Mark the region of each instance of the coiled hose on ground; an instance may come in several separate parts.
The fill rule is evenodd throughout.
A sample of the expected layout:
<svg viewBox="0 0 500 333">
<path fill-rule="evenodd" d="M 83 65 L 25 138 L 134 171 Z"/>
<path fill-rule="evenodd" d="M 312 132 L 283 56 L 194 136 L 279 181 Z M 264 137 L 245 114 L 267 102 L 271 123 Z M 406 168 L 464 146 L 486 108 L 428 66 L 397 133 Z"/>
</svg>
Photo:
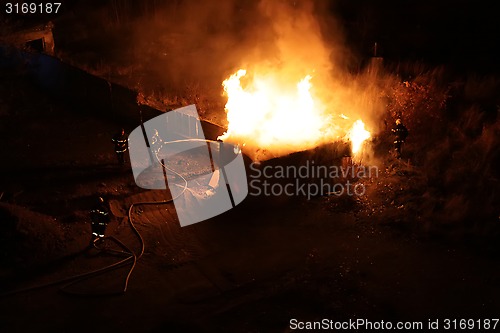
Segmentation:
<svg viewBox="0 0 500 333">
<path fill-rule="evenodd" d="M 130 278 L 137 263 L 144 253 L 145 247 L 145 243 L 143 238 L 135 226 L 133 222 L 132 214 L 134 207 L 141 205 L 152 205 L 167 204 L 172 202 L 186 191 L 188 182 L 182 175 L 167 167 L 164 162 L 159 160 L 165 171 L 171 172 L 183 179 L 184 183 L 182 191 L 174 198 L 168 200 L 141 202 L 132 203 L 128 210 L 128 221 L 131 228 L 141 244 L 138 255 L 114 236 L 109 236 L 98 238 L 93 241 L 92 246 L 97 250 L 126 256 L 124 259 L 99 269 L 54 281 L 25 288 L 15 290 L 1 294 L 0 297 L 5 297 L 17 294 L 36 290 L 52 286 L 63 284 L 59 290 L 65 294 L 81 296 L 110 296 L 123 294 L 127 291 Z M 70 287 L 94 277 L 101 275 L 108 272 L 125 266 L 131 264 L 131 266 L 124 280 L 123 287 L 120 291 L 101 293 L 77 292 L 68 290 Z M 119 246 L 123 251 L 101 248 L 101 244 L 109 240 L 113 242 Z"/>
</svg>

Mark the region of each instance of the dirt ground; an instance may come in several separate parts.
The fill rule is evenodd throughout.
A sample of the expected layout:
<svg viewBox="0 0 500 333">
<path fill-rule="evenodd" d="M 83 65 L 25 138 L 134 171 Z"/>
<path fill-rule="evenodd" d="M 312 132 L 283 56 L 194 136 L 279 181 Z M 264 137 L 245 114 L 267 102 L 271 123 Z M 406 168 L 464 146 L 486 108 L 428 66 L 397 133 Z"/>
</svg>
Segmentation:
<svg viewBox="0 0 500 333">
<path fill-rule="evenodd" d="M 204 222 L 180 228 L 171 203 L 139 207 L 133 212 L 134 224 L 144 240 L 145 250 L 131 276 L 127 292 L 122 295 L 101 297 L 89 296 L 93 291 L 120 291 L 130 265 L 61 290 L 61 284 L 0 297 L 0 331 L 6 332 L 289 332 L 289 320 L 345 320 L 362 318 L 395 322 L 400 320 L 423 321 L 438 319 L 482 319 L 498 317 L 500 309 L 500 263 L 489 247 L 473 247 L 466 242 L 426 236 L 399 220 L 418 220 L 415 211 L 402 211 L 398 202 L 391 210 L 392 214 L 377 215 L 372 212 L 386 203 L 386 199 L 371 195 L 364 201 L 346 202 L 334 197 L 319 197 L 314 199 L 249 197 L 233 210 Z M 71 105 L 51 100 L 19 74 L 3 73 L 1 79 L 0 135 L 2 143 L 1 187 L 2 245 L 1 291 L 5 293 L 48 283 L 103 267 L 117 261 L 120 257 L 87 248 L 91 235 L 88 213 L 97 195 L 103 195 L 114 202 L 113 219 L 107 231 L 138 253 L 141 246 L 123 213 L 130 202 L 146 199 L 160 199 L 158 193 L 146 193 L 135 186 L 129 165 L 120 168 L 116 162 L 110 138 L 122 125 L 118 119 L 105 118 Z M 62 291 L 80 292 L 81 296 L 69 295 Z M 369 193 L 378 193 L 374 184 Z"/>
</svg>

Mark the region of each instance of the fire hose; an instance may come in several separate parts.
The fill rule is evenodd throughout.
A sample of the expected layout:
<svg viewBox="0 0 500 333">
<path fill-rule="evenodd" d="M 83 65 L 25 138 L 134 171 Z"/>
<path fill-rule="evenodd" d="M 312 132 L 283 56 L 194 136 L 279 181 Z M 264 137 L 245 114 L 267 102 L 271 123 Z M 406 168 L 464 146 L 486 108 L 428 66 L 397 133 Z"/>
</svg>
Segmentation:
<svg viewBox="0 0 500 333">
<path fill-rule="evenodd" d="M 132 203 L 129 207 L 128 212 L 128 221 L 134 233 L 137 237 L 141 244 L 139 254 L 137 254 L 115 237 L 111 236 L 107 236 L 98 238 L 93 241 L 92 246 L 99 251 L 105 251 L 120 255 L 126 255 L 126 258 L 104 267 L 95 270 L 42 284 L 37 285 L 0 294 L 0 297 L 5 297 L 17 294 L 41 289 L 52 286 L 63 284 L 59 289 L 63 293 L 71 295 L 84 296 L 110 296 L 123 294 L 127 291 L 130 278 L 137 263 L 144 253 L 145 247 L 145 242 L 141 235 L 133 223 L 132 215 L 133 207 L 141 205 L 152 205 L 167 204 L 172 202 L 179 197 L 186 191 L 188 182 L 182 175 L 164 165 L 163 161 L 159 161 L 163 168 L 175 174 L 184 180 L 184 185 L 182 191 L 174 198 L 168 200 L 156 201 L 149 201 Z M 123 287 L 121 291 L 102 293 L 88 293 L 69 291 L 68 288 L 89 279 L 128 265 L 131 263 L 131 266 L 124 280 Z M 108 239 L 118 245 L 123 251 L 101 248 L 100 245 Z"/>
<path fill-rule="evenodd" d="M 130 278 L 137 263 L 144 253 L 145 247 L 145 242 L 141 235 L 133 223 L 132 213 L 134 206 L 145 205 L 150 205 L 167 204 L 172 202 L 184 194 L 188 187 L 188 181 L 179 173 L 171 169 L 166 166 L 163 159 L 160 160 L 158 156 L 159 148 L 155 153 L 156 158 L 162 167 L 165 175 L 167 171 L 171 172 L 182 179 L 184 183 L 182 190 L 177 196 L 168 200 L 156 201 L 149 201 L 132 203 L 129 207 L 128 212 L 128 221 L 134 233 L 137 237 L 141 245 L 138 255 L 118 239 L 112 236 L 107 236 L 98 238 L 93 241 L 92 246 L 99 251 L 105 251 L 120 255 L 126 255 L 126 258 L 104 267 L 88 272 L 72 276 L 58 280 L 0 294 L 0 297 L 4 297 L 31 291 L 65 283 L 58 289 L 63 293 L 71 295 L 86 296 L 110 296 L 123 294 L 127 291 Z M 116 292 L 100 293 L 87 293 L 70 291 L 68 288 L 84 281 L 116 269 L 126 266 L 131 263 L 131 266 L 124 280 L 123 286 L 122 290 Z M 107 240 L 111 241 L 118 245 L 123 251 L 101 248 L 100 245 Z M 197 141 L 203 141 L 207 142 L 209 140 L 191 139 L 179 140 L 174 142 Z"/>
</svg>

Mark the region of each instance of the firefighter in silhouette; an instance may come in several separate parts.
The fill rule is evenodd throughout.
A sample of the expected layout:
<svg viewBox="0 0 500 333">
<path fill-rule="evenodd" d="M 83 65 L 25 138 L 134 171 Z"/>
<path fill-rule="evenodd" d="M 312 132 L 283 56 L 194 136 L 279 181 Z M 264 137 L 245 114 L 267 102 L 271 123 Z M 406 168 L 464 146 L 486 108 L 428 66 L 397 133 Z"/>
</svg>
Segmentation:
<svg viewBox="0 0 500 333">
<path fill-rule="evenodd" d="M 95 208 L 90 211 L 93 240 L 96 240 L 100 238 L 104 237 L 105 230 L 108 223 L 109 223 L 110 219 L 109 209 L 103 197 L 99 197 Z"/>
<path fill-rule="evenodd" d="M 120 132 L 115 135 L 112 140 L 115 145 L 115 152 L 117 156 L 118 161 L 120 165 L 123 165 L 125 161 L 124 162 L 124 157 L 125 153 L 127 150 L 127 138 L 125 132 L 126 131 L 122 128 Z"/>
<path fill-rule="evenodd" d="M 392 130 L 393 133 L 395 137 L 394 140 L 394 146 L 397 159 L 401 158 L 402 147 L 408 135 L 408 130 L 403 124 L 401 120 L 402 119 L 397 119 L 395 125 L 395 126 Z"/>
<path fill-rule="evenodd" d="M 348 140 L 343 143 L 341 147 L 341 153 L 342 157 L 341 160 L 341 164 L 342 170 L 348 171 L 352 166 L 353 164 L 352 153 L 352 148 L 351 146 L 352 144 L 350 140 Z"/>
</svg>

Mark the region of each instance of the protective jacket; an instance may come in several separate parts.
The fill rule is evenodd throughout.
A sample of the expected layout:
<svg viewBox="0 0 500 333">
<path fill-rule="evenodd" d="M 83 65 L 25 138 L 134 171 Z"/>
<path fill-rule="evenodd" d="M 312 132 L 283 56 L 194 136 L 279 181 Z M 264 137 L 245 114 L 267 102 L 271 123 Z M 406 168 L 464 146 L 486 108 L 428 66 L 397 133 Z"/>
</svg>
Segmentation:
<svg viewBox="0 0 500 333">
<path fill-rule="evenodd" d="M 106 227 L 109 222 L 110 218 L 109 214 L 109 210 L 103 204 L 90 211 L 92 226 L 92 234 L 96 237 L 104 237 Z"/>
<path fill-rule="evenodd" d="M 406 127 L 403 124 L 399 123 L 401 124 L 397 124 L 392 130 L 395 136 L 395 143 L 404 143 L 408 135 L 408 131 Z"/>
<path fill-rule="evenodd" d="M 127 151 L 127 138 L 125 134 L 119 133 L 113 137 L 112 141 L 114 142 L 115 146 L 115 152 L 118 153 L 125 153 L 123 152 Z"/>
</svg>

